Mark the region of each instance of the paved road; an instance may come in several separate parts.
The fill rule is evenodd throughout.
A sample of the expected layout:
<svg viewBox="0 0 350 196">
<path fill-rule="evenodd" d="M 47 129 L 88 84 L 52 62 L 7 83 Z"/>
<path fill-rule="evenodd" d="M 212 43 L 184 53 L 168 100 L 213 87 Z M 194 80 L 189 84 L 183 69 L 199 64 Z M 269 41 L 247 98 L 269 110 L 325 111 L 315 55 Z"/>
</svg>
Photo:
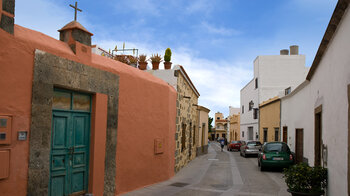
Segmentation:
<svg viewBox="0 0 350 196">
<path fill-rule="evenodd" d="M 285 191 L 287 188 L 283 179 L 281 171 L 270 171 L 260 172 L 257 163 L 256 157 L 244 158 L 239 155 L 239 152 L 229 152 L 225 150 L 222 152 L 217 142 L 210 144 L 207 155 L 205 155 L 198 157 L 177 173 L 174 177 L 167 181 L 125 194 L 123 196 L 177 196 L 268 196 L 272 195 L 277 196 L 287 196 L 291 195 Z"/>
</svg>

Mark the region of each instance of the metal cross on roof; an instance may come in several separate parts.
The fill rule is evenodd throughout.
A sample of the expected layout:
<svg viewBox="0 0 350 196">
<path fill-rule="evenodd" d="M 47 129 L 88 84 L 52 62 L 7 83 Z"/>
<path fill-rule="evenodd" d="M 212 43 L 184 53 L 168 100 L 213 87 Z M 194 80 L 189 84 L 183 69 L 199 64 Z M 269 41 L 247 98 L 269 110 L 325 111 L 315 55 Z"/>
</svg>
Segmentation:
<svg viewBox="0 0 350 196">
<path fill-rule="evenodd" d="M 77 18 L 77 11 L 83 12 L 82 11 L 82 10 L 77 7 L 77 2 L 75 2 L 75 6 L 74 6 L 70 4 L 70 8 L 71 7 L 75 9 L 75 15 L 74 19 L 76 22 Z"/>
</svg>

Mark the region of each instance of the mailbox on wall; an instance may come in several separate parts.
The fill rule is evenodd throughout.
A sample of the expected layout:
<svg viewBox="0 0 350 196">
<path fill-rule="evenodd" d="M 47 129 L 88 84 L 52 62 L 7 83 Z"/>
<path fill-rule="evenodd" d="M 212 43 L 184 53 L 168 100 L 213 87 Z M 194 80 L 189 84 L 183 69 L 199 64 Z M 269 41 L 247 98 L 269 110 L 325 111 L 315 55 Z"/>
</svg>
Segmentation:
<svg viewBox="0 0 350 196">
<path fill-rule="evenodd" d="M 164 139 L 163 139 L 157 138 L 159 139 L 155 139 L 154 142 L 155 145 L 154 148 L 155 146 L 154 150 L 155 154 L 162 154 L 164 151 Z"/>
<path fill-rule="evenodd" d="M 9 116 L 0 116 L 0 145 L 3 144 L 7 144 L 7 145 L 11 144 L 11 137 L 12 127 L 11 129 L 12 122 L 12 118 Z"/>
</svg>

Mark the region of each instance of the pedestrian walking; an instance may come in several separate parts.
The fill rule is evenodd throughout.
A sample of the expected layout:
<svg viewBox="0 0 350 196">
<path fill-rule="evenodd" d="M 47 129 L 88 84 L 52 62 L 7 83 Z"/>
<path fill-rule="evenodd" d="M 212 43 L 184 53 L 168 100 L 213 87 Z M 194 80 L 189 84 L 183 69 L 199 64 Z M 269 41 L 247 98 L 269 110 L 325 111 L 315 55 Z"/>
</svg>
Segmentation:
<svg viewBox="0 0 350 196">
<path fill-rule="evenodd" d="M 221 152 L 223 152 L 223 149 L 225 144 L 225 140 L 222 138 L 220 141 L 221 148 Z"/>
</svg>

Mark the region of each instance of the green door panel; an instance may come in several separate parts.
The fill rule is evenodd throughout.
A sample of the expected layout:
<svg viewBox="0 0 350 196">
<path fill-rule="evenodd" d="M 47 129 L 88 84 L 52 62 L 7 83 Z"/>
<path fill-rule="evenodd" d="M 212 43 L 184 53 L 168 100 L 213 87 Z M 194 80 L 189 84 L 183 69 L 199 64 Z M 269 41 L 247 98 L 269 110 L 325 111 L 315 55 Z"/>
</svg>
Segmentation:
<svg viewBox="0 0 350 196">
<path fill-rule="evenodd" d="M 72 162 L 72 189 L 73 193 L 82 191 L 87 190 L 88 182 L 87 183 L 88 175 L 88 163 L 89 141 L 89 133 L 85 130 L 89 130 L 90 124 L 90 119 L 88 114 L 82 113 L 72 113 L 73 125 L 73 136 L 74 140 L 72 142 L 73 149 Z"/>
<path fill-rule="evenodd" d="M 66 195 L 64 191 L 65 189 L 65 176 L 54 176 L 56 177 L 51 177 L 51 184 L 50 191 L 51 189 L 50 194 L 52 196 L 61 196 Z"/>
<path fill-rule="evenodd" d="M 53 113 L 52 128 L 51 159 L 50 182 L 50 196 L 67 196 L 74 193 L 86 192 L 88 188 L 89 151 L 90 125 L 90 113 L 77 112 L 71 111 L 55 111 L 54 109 Z"/>
</svg>

